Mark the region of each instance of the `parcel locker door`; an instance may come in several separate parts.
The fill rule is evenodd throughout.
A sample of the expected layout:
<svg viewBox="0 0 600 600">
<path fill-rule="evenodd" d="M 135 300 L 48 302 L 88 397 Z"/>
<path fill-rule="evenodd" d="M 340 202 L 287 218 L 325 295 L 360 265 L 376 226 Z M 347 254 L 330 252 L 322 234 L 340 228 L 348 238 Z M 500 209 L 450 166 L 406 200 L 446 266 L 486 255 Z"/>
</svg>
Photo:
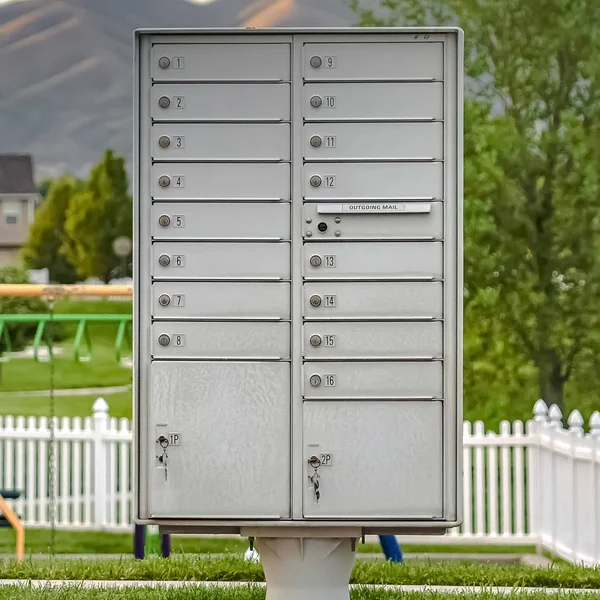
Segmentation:
<svg viewBox="0 0 600 600">
<path fill-rule="evenodd" d="M 374 320 L 406 319 L 410 320 L 441 319 L 443 314 L 443 284 L 439 282 L 354 282 L 328 281 L 326 282 L 308 282 L 303 284 L 303 317 L 308 320 L 337 320 L 341 319 Z"/>
<path fill-rule="evenodd" d="M 442 358 L 443 350 L 443 328 L 441 322 L 335 322 L 327 321 L 325 322 L 310 322 L 303 325 L 303 342 L 304 358 L 314 360 L 353 359 L 357 360 L 414 359 L 429 359 Z"/>
<path fill-rule="evenodd" d="M 151 115 L 154 122 L 167 121 L 282 121 L 290 119 L 291 104 L 290 83 L 268 84 L 206 84 L 201 85 L 193 84 L 164 84 L 154 85 L 151 90 Z"/>
<path fill-rule="evenodd" d="M 187 163 L 161 163 L 152 165 L 152 191 L 154 200 L 242 200 L 257 201 L 266 200 L 277 201 L 290 199 L 290 165 L 286 163 L 270 164 L 264 163 L 212 163 L 195 164 Z"/>
<path fill-rule="evenodd" d="M 290 364 L 281 362 L 218 362 L 154 361 L 150 367 L 150 394 L 148 412 L 148 445 L 141 459 L 146 460 L 149 474 L 149 507 L 152 518 L 281 518 L 290 516 L 290 464 L 289 455 L 290 433 Z M 157 456 L 161 456 L 161 448 L 157 441 L 161 435 L 178 442 L 168 446 L 168 477 Z"/>
<path fill-rule="evenodd" d="M 437 122 L 421 123 L 306 123 L 303 128 L 303 141 L 304 157 L 310 161 L 335 160 L 442 160 L 444 155 L 443 148 L 443 124 Z"/>
<path fill-rule="evenodd" d="M 290 44 L 232 43 L 196 43 L 194 44 L 154 44 L 152 48 L 151 73 L 154 81 L 269 81 L 290 80 Z"/>
<path fill-rule="evenodd" d="M 303 168 L 304 197 L 308 200 L 403 200 L 438 200 L 443 198 L 443 163 L 439 162 L 411 163 L 306 163 Z"/>
<path fill-rule="evenodd" d="M 410 42 L 366 43 L 306 43 L 303 48 L 303 74 L 306 81 L 317 80 L 426 80 L 443 79 L 444 56 L 443 55 L 443 42 Z"/>
<path fill-rule="evenodd" d="M 184 322 L 165 321 L 154 323 L 152 327 L 153 359 L 182 359 L 199 360 L 203 359 L 242 360 L 254 359 L 267 360 L 290 360 L 290 323 L 256 322 Z"/>
<path fill-rule="evenodd" d="M 152 207 L 152 235 L 155 240 L 167 239 L 172 240 L 224 240 L 228 239 L 251 240 L 286 240 L 290 238 L 290 205 L 286 203 L 182 203 L 170 202 L 168 203 L 154 203 Z"/>
<path fill-rule="evenodd" d="M 157 279 L 290 279 L 290 244 L 286 242 L 282 243 L 232 243 L 210 242 L 157 242 L 153 244 L 153 261 L 152 276 Z"/>
<path fill-rule="evenodd" d="M 442 120 L 444 113 L 443 83 L 328 83 L 307 83 L 303 89 L 303 116 L 308 121 L 334 121 L 345 120 L 368 121 L 420 121 Z"/>
<path fill-rule="evenodd" d="M 182 124 L 173 123 L 169 124 L 157 124 L 152 127 L 151 155 L 156 161 L 182 161 L 186 160 L 199 161 L 284 161 L 290 159 L 290 125 L 286 123 L 226 123 L 218 124 L 210 123 Z"/>
<path fill-rule="evenodd" d="M 290 320 L 290 284 L 269 282 L 191 282 L 169 281 L 167 282 L 155 282 L 152 286 L 152 318 L 164 320 L 201 319 L 249 320 L 253 319 L 270 320 Z"/>
<path fill-rule="evenodd" d="M 374 399 L 387 398 L 391 399 L 412 398 L 424 399 L 443 398 L 443 369 L 441 361 L 405 362 L 390 362 L 308 362 L 303 365 L 303 389 L 305 399 Z"/>
<path fill-rule="evenodd" d="M 374 242 L 370 243 L 352 242 L 317 242 L 304 245 L 304 278 L 309 279 L 439 279 L 443 277 L 443 247 L 441 242 Z"/>
<path fill-rule="evenodd" d="M 317 401 L 303 403 L 304 477 L 305 486 L 303 496 L 304 516 L 309 518 L 404 519 L 439 518 L 443 516 L 443 410 L 441 402 L 392 402 L 339 402 Z M 315 455 L 323 465 L 318 469 L 320 497 L 318 503 L 309 477 L 314 472 L 307 462 Z"/>
<path fill-rule="evenodd" d="M 434 239 L 443 239 L 443 202 L 391 202 L 385 203 L 363 202 L 347 203 L 307 203 L 303 204 L 304 228 L 304 239 L 333 241 L 337 240 Z"/>
</svg>

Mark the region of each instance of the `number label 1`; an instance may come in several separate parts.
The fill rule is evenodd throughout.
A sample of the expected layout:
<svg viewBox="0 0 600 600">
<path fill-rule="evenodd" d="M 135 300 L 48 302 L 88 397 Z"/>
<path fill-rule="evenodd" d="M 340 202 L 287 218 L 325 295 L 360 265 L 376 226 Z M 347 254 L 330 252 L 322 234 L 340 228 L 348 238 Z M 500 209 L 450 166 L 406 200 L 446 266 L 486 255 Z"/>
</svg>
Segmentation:
<svg viewBox="0 0 600 600">
<path fill-rule="evenodd" d="M 184 96 L 173 96 L 173 107 L 177 109 L 184 109 L 185 107 L 185 100 Z"/>
<path fill-rule="evenodd" d="M 185 334 L 173 334 L 172 337 L 172 341 L 173 345 L 177 347 L 181 347 L 185 346 Z"/>
<path fill-rule="evenodd" d="M 173 227 L 177 228 L 181 228 L 185 227 L 185 216 L 183 215 L 173 215 Z"/>
<path fill-rule="evenodd" d="M 174 294 L 173 297 L 173 306 L 176 307 L 185 307 L 185 295 L 183 294 Z"/>
<path fill-rule="evenodd" d="M 337 66 L 337 57 L 335 56 L 325 56 L 323 59 L 323 67 L 326 68 L 331 69 L 335 69 Z"/>
<path fill-rule="evenodd" d="M 327 387 L 335 387 L 336 385 L 336 375 L 334 374 L 325 374 L 324 377 L 324 386 Z"/>
<path fill-rule="evenodd" d="M 185 255 L 173 255 L 173 266 L 176 267 L 185 267 Z"/>
<path fill-rule="evenodd" d="M 335 294 L 333 295 L 324 295 L 324 306 L 327 307 L 335 307 L 336 305 L 336 296 Z"/>
<path fill-rule="evenodd" d="M 324 108 L 328 108 L 332 109 L 336 108 L 336 97 L 334 96 L 325 96 L 324 99 Z"/>
<path fill-rule="evenodd" d="M 325 187 L 328 188 L 335 188 L 336 186 L 336 176 L 334 175 L 325 175 L 324 177 Z"/>
<path fill-rule="evenodd" d="M 324 255 L 324 266 L 327 268 L 335 268 L 336 266 L 336 255 Z"/>
<path fill-rule="evenodd" d="M 335 340 L 336 342 L 336 336 L 332 334 L 326 334 L 323 336 L 324 346 L 327 347 L 335 347 L 336 345 Z"/>
</svg>

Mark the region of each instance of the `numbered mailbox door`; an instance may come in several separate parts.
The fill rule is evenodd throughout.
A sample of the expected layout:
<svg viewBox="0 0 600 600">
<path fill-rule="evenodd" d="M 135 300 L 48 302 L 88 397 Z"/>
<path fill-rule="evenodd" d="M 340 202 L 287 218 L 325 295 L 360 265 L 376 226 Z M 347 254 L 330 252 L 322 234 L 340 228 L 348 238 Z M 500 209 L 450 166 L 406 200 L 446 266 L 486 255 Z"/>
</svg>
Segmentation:
<svg viewBox="0 0 600 600">
<path fill-rule="evenodd" d="M 290 279 L 290 243 L 241 243 L 201 242 L 179 243 L 156 242 L 153 246 L 153 277 L 159 279 Z"/>
<path fill-rule="evenodd" d="M 269 81 L 290 80 L 290 44 L 243 43 L 222 44 L 198 43 L 196 44 L 154 44 L 152 48 L 152 61 L 151 72 L 154 81 Z"/>
<path fill-rule="evenodd" d="M 363 163 L 359 164 L 345 163 L 324 163 L 306 164 L 303 169 L 304 173 L 304 195 L 306 199 L 325 200 L 331 199 L 336 200 L 344 199 L 351 200 L 438 200 L 443 198 L 443 164 L 439 162 L 423 162 L 421 163 Z"/>
<path fill-rule="evenodd" d="M 442 364 L 439 360 L 418 362 L 325 362 L 305 363 L 303 367 L 304 375 L 304 398 L 309 399 L 369 399 L 388 398 L 392 399 L 411 398 L 431 399 L 443 396 L 442 378 Z"/>
<path fill-rule="evenodd" d="M 442 120 L 444 113 L 443 82 L 430 83 L 310 83 L 305 85 L 303 91 L 303 115 L 307 121 L 370 120 L 397 121 Z"/>
<path fill-rule="evenodd" d="M 290 205 L 286 203 L 170 203 L 154 203 L 152 207 L 152 239 L 175 239 L 218 240 L 222 239 L 257 240 L 261 239 L 286 240 L 290 238 Z"/>
<path fill-rule="evenodd" d="M 404 80 L 443 79 L 443 42 L 392 42 L 390 43 L 331 43 L 305 44 L 303 48 L 303 75 L 306 80 Z"/>
<path fill-rule="evenodd" d="M 175 124 L 155 124 L 152 129 L 152 157 L 158 161 L 177 161 L 186 160 L 209 161 L 282 161 L 290 159 L 290 125 L 286 123 L 269 124 L 229 123 Z"/>
<path fill-rule="evenodd" d="M 303 128 L 303 138 L 304 156 L 308 160 L 442 160 L 444 155 L 443 148 L 443 123 L 337 123 L 308 123 Z"/>
<path fill-rule="evenodd" d="M 304 325 L 304 356 L 308 359 L 363 359 L 367 360 L 380 359 L 427 359 L 442 358 L 443 350 L 443 330 L 441 322 L 428 322 L 330 322 L 308 323 Z"/>
<path fill-rule="evenodd" d="M 354 319 L 359 320 L 404 319 L 412 320 L 441 319 L 443 312 L 443 284 L 439 282 L 353 282 L 328 281 L 326 282 L 312 282 L 303 284 L 303 317 L 308 320 L 319 320 Z"/>
<path fill-rule="evenodd" d="M 155 361 L 150 368 L 149 430 L 146 450 L 142 455 L 147 462 L 149 477 L 149 509 L 153 518 L 281 518 L 290 516 L 290 477 L 289 470 L 290 418 L 290 365 L 282 362 L 217 362 Z M 167 474 L 166 476 L 159 438 L 175 439 L 173 434 L 177 434 L 177 445 L 168 445 Z"/>
<path fill-rule="evenodd" d="M 425 239 L 443 239 L 443 229 L 444 210 L 442 202 L 389 202 L 385 203 L 365 202 L 347 202 L 345 203 L 305 203 L 303 207 L 304 225 L 304 238 L 313 240 L 326 239 L 330 241 L 342 240 Z"/>
<path fill-rule="evenodd" d="M 190 282 L 170 281 L 168 282 L 155 282 L 152 286 L 152 316 L 157 319 L 166 320 L 196 319 L 231 320 L 256 319 L 277 321 L 290 319 L 290 283 L 262 282 Z"/>
<path fill-rule="evenodd" d="M 153 358 L 211 359 L 244 360 L 251 359 L 290 360 L 290 323 L 234 322 L 157 322 L 152 325 L 153 341 Z"/>
<path fill-rule="evenodd" d="M 334 402 L 320 401 L 303 403 L 303 424 L 305 484 L 303 498 L 304 516 L 312 518 L 369 518 L 412 519 L 443 517 L 443 417 L 442 402 L 426 402 Z M 320 498 L 318 504 L 309 477 L 313 471 L 307 462 L 313 457 L 329 459 L 318 469 Z"/>
<path fill-rule="evenodd" d="M 215 163 L 193 164 L 169 163 L 167 164 L 154 164 L 152 168 L 152 191 L 154 199 L 163 200 L 247 200 L 254 201 L 269 200 L 274 201 L 290 199 L 290 168 L 288 163 L 269 164 L 257 163 L 246 164 L 238 163 Z"/>
<path fill-rule="evenodd" d="M 306 279 L 333 279 L 337 278 L 378 279 L 437 279 L 443 277 L 443 251 L 441 242 L 377 242 L 367 243 L 337 242 L 320 242 L 304 245 L 304 275 Z"/>
<path fill-rule="evenodd" d="M 246 120 L 263 121 L 282 121 L 290 119 L 290 83 L 270 84 L 253 84 L 249 83 L 239 84 L 204 84 L 200 85 L 192 84 L 183 84 L 153 85 L 151 92 L 151 116 L 154 121 L 242 121 Z"/>
</svg>

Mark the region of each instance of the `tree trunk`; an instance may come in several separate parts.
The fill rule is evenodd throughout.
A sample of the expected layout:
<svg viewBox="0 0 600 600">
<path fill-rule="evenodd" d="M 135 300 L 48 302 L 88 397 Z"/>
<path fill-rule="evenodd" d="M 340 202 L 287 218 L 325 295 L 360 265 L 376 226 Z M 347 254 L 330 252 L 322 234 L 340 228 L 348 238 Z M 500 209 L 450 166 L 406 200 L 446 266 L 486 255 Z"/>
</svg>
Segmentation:
<svg viewBox="0 0 600 600">
<path fill-rule="evenodd" d="M 563 411 L 563 406 L 564 386 L 566 379 L 562 373 L 562 364 L 555 350 L 550 350 L 541 354 L 541 358 L 538 362 L 539 378 L 539 388 L 540 396 L 548 406 L 555 404 Z"/>
</svg>

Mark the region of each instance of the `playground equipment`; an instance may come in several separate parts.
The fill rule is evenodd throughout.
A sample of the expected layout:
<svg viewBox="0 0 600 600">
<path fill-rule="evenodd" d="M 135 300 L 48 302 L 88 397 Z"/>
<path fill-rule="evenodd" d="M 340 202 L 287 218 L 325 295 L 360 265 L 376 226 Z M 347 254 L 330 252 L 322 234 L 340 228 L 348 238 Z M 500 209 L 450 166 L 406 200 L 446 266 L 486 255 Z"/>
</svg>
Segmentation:
<svg viewBox="0 0 600 600">
<path fill-rule="evenodd" d="M 0 517 L 0 527 L 11 527 L 15 530 L 16 536 L 16 554 L 17 560 L 22 561 L 24 554 L 24 544 L 25 536 L 24 525 L 8 503 L 7 500 L 17 499 L 21 496 L 21 492 L 16 490 L 0 490 L 0 511 L 2 514 Z"/>
</svg>

